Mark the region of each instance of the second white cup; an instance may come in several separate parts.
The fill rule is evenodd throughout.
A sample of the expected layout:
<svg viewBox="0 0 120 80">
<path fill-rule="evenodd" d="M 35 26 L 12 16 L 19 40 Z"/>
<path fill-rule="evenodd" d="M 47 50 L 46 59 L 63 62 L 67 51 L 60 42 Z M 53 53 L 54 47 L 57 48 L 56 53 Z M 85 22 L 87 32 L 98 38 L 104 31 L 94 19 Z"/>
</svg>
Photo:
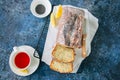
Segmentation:
<svg viewBox="0 0 120 80">
<path fill-rule="evenodd" d="M 30 9 L 33 15 L 39 18 L 43 18 L 49 15 L 51 11 L 52 7 L 50 1 L 48 0 L 33 0 L 31 4 Z"/>
</svg>

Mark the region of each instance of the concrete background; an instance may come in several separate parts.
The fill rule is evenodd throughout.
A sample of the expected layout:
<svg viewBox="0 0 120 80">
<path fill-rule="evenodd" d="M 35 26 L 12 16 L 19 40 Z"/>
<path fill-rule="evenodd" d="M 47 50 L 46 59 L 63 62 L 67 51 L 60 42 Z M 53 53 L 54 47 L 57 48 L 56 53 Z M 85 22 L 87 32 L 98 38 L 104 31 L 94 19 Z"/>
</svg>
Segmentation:
<svg viewBox="0 0 120 80">
<path fill-rule="evenodd" d="M 91 55 L 84 60 L 81 65 L 79 69 L 79 73 L 75 74 L 61 74 L 53 71 L 49 69 L 49 66 L 42 62 L 36 72 L 31 75 L 26 77 L 22 77 L 18 76 L 12 72 L 10 68 L 8 63 L 9 61 L 9 57 L 11 53 L 12 49 L 13 46 L 28 45 L 29 45 L 35 48 L 37 44 L 41 29 L 42 29 L 44 25 L 45 25 L 45 29 L 40 40 L 38 51 L 40 56 L 42 56 L 42 52 L 43 50 L 47 32 L 49 23 L 49 16 L 45 18 L 41 19 L 37 18 L 31 14 L 30 9 L 30 5 L 32 1 L 33 0 L 0 0 L 0 80 L 120 80 L 120 20 L 120 0 L 50 0 L 53 5 L 64 4 L 68 5 L 67 4 L 71 5 L 88 9 L 91 13 L 99 19 L 99 28 L 92 42 L 91 47 L 92 45 L 92 50 Z M 46 21 L 47 21 L 47 22 L 46 26 L 45 23 Z M 48 21 L 47 20 L 48 17 Z"/>
</svg>

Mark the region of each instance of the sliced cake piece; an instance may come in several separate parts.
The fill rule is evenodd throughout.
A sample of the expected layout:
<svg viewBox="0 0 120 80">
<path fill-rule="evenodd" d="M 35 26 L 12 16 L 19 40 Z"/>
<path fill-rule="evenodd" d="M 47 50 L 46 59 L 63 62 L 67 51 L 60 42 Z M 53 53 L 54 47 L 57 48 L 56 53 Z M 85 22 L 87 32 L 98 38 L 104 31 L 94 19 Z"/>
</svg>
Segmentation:
<svg viewBox="0 0 120 80">
<path fill-rule="evenodd" d="M 50 66 L 51 69 L 55 71 L 57 71 L 61 73 L 69 73 L 73 71 L 73 63 L 68 63 L 60 62 L 56 60 L 52 60 Z"/>
<path fill-rule="evenodd" d="M 75 52 L 73 48 L 65 46 L 60 44 L 56 44 L 55 48 L 53 50 L 52 54 L 55 59 L 62 62 L 73 62 L 74 60 L 74 56 L 75 58 L 74 52 Z"/>
</svg>

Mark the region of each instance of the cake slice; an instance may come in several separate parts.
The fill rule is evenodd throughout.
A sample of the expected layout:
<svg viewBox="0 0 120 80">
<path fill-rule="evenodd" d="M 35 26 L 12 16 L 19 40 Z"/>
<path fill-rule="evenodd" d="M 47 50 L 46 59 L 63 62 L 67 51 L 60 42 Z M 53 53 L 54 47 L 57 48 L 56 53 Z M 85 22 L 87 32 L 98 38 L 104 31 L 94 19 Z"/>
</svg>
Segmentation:
<svg viewBox="0 0 120 80">
<path fill-rule="evenodd" d="M 57 71 L 61 73 L 69 73 L 73 71 L 73 63 L 68 63 L 60 62 L 56 60 L 52 60 L 50 66 L 51 69 L 55 71 Z"/>
<path fill-rule="evenodd" d="M 75 57 L 74 53 L 74 49 L 70 47 L 65 46 L 60 44 L 56 44 L 55 48 L 53 50 L 52 54 L 55 59 L 61 62 L 66 62 L 64 63 L 69 62 L 73 62 Z"/>
</svg>

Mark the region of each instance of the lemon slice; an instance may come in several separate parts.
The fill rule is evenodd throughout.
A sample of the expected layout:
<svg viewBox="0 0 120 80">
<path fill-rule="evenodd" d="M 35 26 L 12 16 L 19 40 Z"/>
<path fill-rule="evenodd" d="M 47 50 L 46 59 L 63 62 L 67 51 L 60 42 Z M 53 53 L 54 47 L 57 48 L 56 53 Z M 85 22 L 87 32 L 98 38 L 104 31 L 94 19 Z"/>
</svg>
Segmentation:
<svg viewBox="0 0 120 80">
<path fill-rule="evenodd" d="M 51 13 L 50 20 L 51 23 L 54 28 L 56 26 L 56 22 L 55 17 L 53 13 Z"/>
<path fill-rule="evenodd" d="M 18 70 L 23 73 L 28 74 L 30 72 L 26 69 L 24 70 Z"/>
<path fill-rule="evenodd" d="M 62 14 L 63 10 L 62 5 L 59 5 L 57 10 L 56 13 L 55 18 L 58 19 L 62 16 Z"/>
</svg>

